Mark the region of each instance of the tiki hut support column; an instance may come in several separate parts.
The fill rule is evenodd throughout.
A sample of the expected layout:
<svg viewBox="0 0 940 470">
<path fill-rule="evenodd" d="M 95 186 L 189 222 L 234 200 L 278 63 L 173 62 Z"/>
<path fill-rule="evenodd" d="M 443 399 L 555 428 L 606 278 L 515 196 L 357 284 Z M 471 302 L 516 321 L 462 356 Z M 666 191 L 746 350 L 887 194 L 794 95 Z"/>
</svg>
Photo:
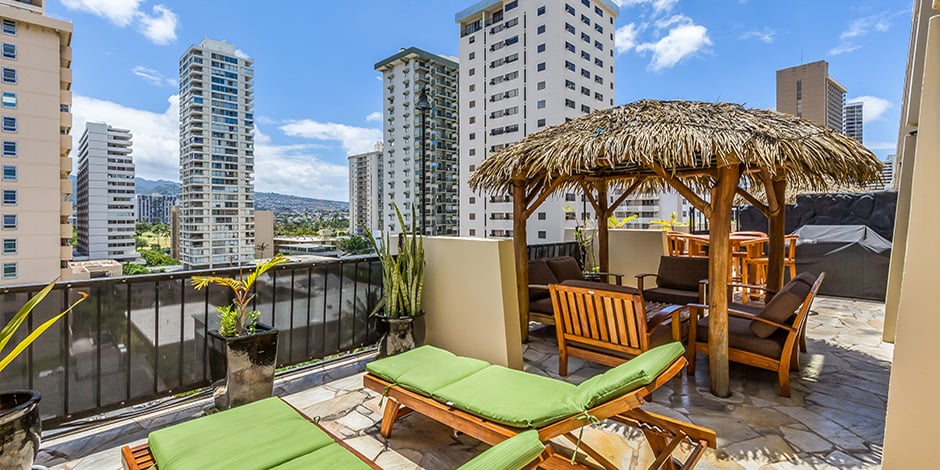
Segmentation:
<svg viewBox="0 0 940 470">
<path fill-rule="evenodd" d="M 526 195 L 526 180 L 514 179 L 512 183 L 513 189 L 513 233 L 517 291 L 517 297 L 519 310 L 521 338 L 523 342 L 527 341 L 528 333 L 528 308 L 529 304 L 528 287 L 528 262 L 526 224 L 527 220 L 526 211 L 527 200 Z"/>
<path fill-rule="evenodd" d="M 779 291 L 783 287 L 784 269 L 786 224 L 785 215 L 786 188 L 787 184 L 785 179 L 774 179 L 771 187 L 767 187 L 769 205 L 768 222 L 769 249 L 768 258 L 767 288 L 769 297 Z"/>
<path fill-rule="evenodd" d="M 597 202 L 599 210 L 595 210 L 597 218 L 597 227 L 599 243 L 598 246 L 598 253 L 599 271 L 604 272 L 609 272 L 609 229 L 607 221 L 610 211 L 608 207 L 608 186 L 606 181 L 597 182 Z"/>
<path fill-rule="evenodd" d="M 731 281 L 730 262 L 730 249 L 731 215 L 734 196 L 740 176 L 740 164 L 718 167 L 717 179 L 712 191 L 711 207 L 712 211 L 709 226 L 709 278 L 711 288 L 709 294 L 709 332 L 708 336 L 709 354 L 710 388 L 712 393 L 719 397 L 730 397 L 728 350 L 728 289 L 724 287 Z"/>
</svg>

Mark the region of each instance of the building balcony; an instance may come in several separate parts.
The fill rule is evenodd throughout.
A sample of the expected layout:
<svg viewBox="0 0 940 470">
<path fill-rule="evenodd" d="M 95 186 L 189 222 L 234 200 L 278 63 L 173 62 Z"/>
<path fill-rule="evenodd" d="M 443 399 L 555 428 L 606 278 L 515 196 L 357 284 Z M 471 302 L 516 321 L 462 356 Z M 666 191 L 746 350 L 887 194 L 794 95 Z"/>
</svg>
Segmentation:
<svg viewBox="0 0 940 470">
<path fill-rule="evenodd" d="M 73 169 L 73 160 L 69 157 L 60 157 L 60 172 L 66 173 L 66 178 L 68 173 L 71 173 Z M 65 153 L 67 154 L 67 150 Z"/>
<path fill-rule="evenodd" d="M 64 128 L 71 129 L 72 125 L 73 119 L 72 113 L 68 112 L 60 112 L 60 127 Z"/>
<path fill-rule="evenodd" d="M 69 68 L 71 64 L 72 60 L 72 47 L 64 45 L 60 45 L 60 66 L 64 68 Z"/>
<path fill-rule="evenodd" d="M 60 194 L 72 194 L 72 184 L 70 180 L 66 179 L 62 179 L 60 182 Z M 68 210 L 69 214 L 71 214 L 71 209 Z M 72 203 L 68 203 L 70 208 Z"/>
<path fill-rule="evenodd" d="M 73 231 L 72 225 L 68 224 L 60 224 L 60 232 L 59 239 L 71 239 Z"/>
<path fill-rule="evenodd" d="M 61 246 L 60 249 L 59 259 L 65 261 L 73 259 L 73 249 L 70 245 L 68 246 Z M 69 234 L 69 238 L 71 238 L 71 234 Z"/>
<path fill-rule="evenodd" d="M 60 69 L 60 90 L 70 90 L 71 85 L 72 81 L 72 72 L 70 68 L 62 67 Z"/>
<path fill-rule="evenodd" d="M 68 154 L 72 150 L 73 146 L 73 140 L 71 134 L 66 134 L 64 135 L 60 134 L 60 154 Z"/>
</svg>

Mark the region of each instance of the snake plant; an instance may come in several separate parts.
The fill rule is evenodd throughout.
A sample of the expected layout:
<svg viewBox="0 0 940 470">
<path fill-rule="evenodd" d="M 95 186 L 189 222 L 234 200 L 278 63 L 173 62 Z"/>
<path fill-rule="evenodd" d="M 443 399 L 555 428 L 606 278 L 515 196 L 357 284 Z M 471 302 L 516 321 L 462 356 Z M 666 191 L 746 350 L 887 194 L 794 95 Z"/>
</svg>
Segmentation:
<svg viewBox="0 0 940 470">
<path fill-rule="evenodd" d="M 388 318 L 400 318 L 420 314 L 425 270 L 425 256 L 423 244 L 423 238 L 419 235 L 416 224 L 412 225 L 400 246 L 397 256 L 391 253 L 391 235 L 384 231 L 381 236 L 381 247 L 368 229 L 365 230 L 371 243 L 379 258 L 383 269 L 383 295 L 371 314 L 381 313 Z M 393 204 L 400 228 L 406 229 L 403 217 L 397 205 Z M 416 220 L 414 208 L 412 206 L 412 221 Z"/>
</svg>

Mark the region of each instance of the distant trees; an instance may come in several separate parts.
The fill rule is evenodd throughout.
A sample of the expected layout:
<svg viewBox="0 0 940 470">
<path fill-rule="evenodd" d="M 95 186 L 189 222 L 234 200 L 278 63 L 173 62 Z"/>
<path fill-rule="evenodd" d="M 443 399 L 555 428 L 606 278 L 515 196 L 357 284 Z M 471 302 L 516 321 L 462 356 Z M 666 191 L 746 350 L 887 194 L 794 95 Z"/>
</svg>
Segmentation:
<svg viewBox="0 0 940 470">
<path fill-rule="evenodd" d="M 372 252 L 373 248 L 368 240 L 358 235 L 348 237 L 337 240 L 337 247 L 345 253 L 348 254 L 364 254 Z"/>
</svg>

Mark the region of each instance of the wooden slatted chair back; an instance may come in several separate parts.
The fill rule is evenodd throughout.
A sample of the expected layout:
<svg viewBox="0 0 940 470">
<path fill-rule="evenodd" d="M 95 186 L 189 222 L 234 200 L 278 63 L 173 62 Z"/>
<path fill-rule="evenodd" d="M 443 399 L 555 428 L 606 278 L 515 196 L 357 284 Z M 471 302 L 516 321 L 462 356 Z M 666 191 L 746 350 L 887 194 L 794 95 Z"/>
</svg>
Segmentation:
<svg viewBox="0 0 940 470">
<path fill-rule="evenodd" d="M 623 292 L 553 284 L 550 289 L 555 316 L 556 328 L 560 349 L 564 349 L 568 343 L 576 343 L 600 351 L 611 351 L 627 355 L 637 355 L 649 349 L 649 337 L 647 329 L 647 317 L 641 295 Z"/>
</svg>

